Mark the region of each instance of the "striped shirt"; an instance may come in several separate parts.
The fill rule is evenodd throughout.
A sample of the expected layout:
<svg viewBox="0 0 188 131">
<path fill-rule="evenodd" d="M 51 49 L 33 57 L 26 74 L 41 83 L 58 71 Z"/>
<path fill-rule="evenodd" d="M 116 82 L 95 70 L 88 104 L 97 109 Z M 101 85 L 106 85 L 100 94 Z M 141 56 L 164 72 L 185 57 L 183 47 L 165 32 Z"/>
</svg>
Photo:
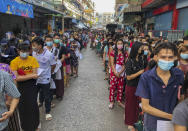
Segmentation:
<svg viewBox="0 0 188 131">
<path fill-rule="evenodd" d="M 1 118 L 3 113 L 6 112 L 7 112 L 7 107 L 5 101 L 6 103 L 5 94 L 8 94 L 6 95 L 11 96 L 13 98 L 19 98 L 20 96 L 20 94 L 15 84 L 14 83 L 13 79 L 12 79 L 11 75 L 6 72 L 0 70 L 0 118 Z M 0 131 L 7 127 L 8 125 L 8 120 L 4 120 L 6 121 L 0 122 Z"/>
</svg>

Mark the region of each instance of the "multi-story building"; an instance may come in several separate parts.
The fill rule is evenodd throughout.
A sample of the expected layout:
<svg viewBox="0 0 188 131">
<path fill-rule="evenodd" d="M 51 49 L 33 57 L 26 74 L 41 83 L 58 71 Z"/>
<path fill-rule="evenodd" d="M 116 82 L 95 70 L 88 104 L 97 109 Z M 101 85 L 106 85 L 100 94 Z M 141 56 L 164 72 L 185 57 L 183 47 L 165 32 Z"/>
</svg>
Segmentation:
<svg viewBox="0 0 188 131">
<path fill-rule="evenodd" d="M 73 20 L 73 22 L 80 21 L 81 21 L 85 24 L 89 26 L 91 26 L 94 21 L 94 12 L 95 4 L 90 0 L 64 0 L 64 4 L 67 9 L 66 12 L 66 16 L 69 17 L 76 19 L 77 20 Z"/>
<path fill-rule="evenodd" d="M 142 9 L 144 10 L 145 28 L 146 32 L 152 32 L 152 35 L 155 36 L 159 36 L 166 37 L 171 41 L 173 41 L 183 37 L 184 36 L 184 32 L 187 32 L 188 30 L 188 26 L 187 22 L 188 18 L 188 1 L 186 0 L 154 0 L 152 1 L 148 0 L 144 0 L 142 4 Z"/>
<path fill-rule="evenodd" d="M 114 21 L 114 14 L 110 12 L 106 12 L 99 14 L 97 13 L 96 17 L 97 21 L 96 20 L 96 25 L 101 28 L 102 26 L 102 28 L 106 27 L 107 24 L 115 22 Z"/>
<path fill-rule="evenodd" d="M 83 19 L 84 17 L 85 21 L 89 22 L 87 23 L 90 24 L 90 27 L 93 23 L 94 25 L 95 20 L 94 15 L 95 7 L 95 3 L 90 0 L 82 0 L 82 4 L 84 8 L 83 15 Z"/>
</svg>

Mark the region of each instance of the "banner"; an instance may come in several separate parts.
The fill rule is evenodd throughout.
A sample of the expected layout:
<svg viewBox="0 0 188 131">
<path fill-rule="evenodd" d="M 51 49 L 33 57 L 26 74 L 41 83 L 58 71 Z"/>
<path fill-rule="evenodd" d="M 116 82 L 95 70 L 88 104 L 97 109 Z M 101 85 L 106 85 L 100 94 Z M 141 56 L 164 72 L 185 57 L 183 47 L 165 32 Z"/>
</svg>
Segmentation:
<svg viewBox="0 0 188 131">
<path fill-rule="evenodd" d="M 16 0 L 0 0 L 0 12 L 12 15 L 16 15 L 30 18 L 34 18 L 33 11 L 33 6 L 24 2 L 23 2 Z"/>
</svg>

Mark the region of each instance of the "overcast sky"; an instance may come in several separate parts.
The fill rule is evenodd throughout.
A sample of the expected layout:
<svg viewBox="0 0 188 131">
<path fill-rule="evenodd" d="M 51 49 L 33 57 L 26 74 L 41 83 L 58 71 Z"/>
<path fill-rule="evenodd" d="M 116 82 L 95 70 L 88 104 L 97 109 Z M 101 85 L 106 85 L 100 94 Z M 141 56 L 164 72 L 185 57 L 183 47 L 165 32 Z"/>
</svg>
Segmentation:
<svg viewBox="0 0 188 131">
<path fill-rule="evenodd" d="M 93 0 L 91 1 L 95 2 L 96 8 L 96 12 L 102 13 L 105 12 L 113 12 L 114 14 L 115 0 Z"/>
</svg>

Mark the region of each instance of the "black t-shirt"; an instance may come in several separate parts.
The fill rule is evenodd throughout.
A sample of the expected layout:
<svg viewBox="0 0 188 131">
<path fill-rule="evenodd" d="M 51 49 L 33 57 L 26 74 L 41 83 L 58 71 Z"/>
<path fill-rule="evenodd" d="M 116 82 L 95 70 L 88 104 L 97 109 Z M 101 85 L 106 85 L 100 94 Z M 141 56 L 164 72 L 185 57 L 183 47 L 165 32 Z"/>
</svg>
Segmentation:
<svg viewBox="0 0 188 131">
<path fill-rule="evenodd" d="M 185 94 L 188 98 L 188 73 L 185 74 L 185 79 L 183 85 L 183 87 L 181 91 L 181 94 Z"/>
<path fill-rule="evenodd" d="M 143 64 L 143 62 L 130 59 L 128 59 L 125 65 L 126 69 L 126 75 L 129 75 L 127 76 L 134 74 L 143 69 L 144 69 Z M 127 80 L 127 86 L 137 87 L 140 77 L 139 75 L 137 78 L 136 76 L 136 78 L 131 80 Z"/>
<path fill-rule="evenodd" d="M 58 58 L 61 59 L 62 57 L 62 55 L 66 55 L 67 51 L 67 50 L 65 46 L 62 46 L 60 50 Z"/>
</svg>

